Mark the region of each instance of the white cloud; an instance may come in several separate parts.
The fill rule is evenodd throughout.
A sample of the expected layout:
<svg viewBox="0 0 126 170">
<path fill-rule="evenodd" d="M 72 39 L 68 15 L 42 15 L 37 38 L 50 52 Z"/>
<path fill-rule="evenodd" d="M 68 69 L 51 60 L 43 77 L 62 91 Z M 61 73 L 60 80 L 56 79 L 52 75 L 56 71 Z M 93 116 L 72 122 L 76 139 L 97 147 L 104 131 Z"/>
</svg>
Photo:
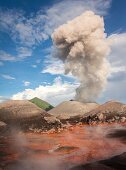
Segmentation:
<svg viewBox="0 0 126 170">
<path fill-rule="evenodd" d="M 30 48 L 24 47 L 21 47 L 17 48 L 18 55 L 17 56 L 17 60 L 21 60 L 32 55 L 32 50 Z"/>
<path fill-rule="evenodd" d="M 110 43 L 111 49 L 111 53 L 109 57 L 108 57 L 110 64 L 110 74 L 108 78 L 108 83 L 106 89 L 102 95 L 99 100 L 104 101 L 110 100 L 112 99 L 119 100 L 125 103 L 126 101 L 125 86 L 126 88 L 126 33 L 122 33 L 120 34 L 114 34 L 108 37 L 108 42 Z"/>
<path fill-rule="evenodd" d="M 79 15 L 81 15 L 84 11 L 89 10 L 91 10 L 98 14 L 102 15 L 106 15 L 107 13 L 108 8 L 110 7 L 111 1 L 112 0 L 89 0 L 68 0 L 70 1 L 65 0 L 64 1 L 60 1 L 60 2 L 55 4 L 51 7 L 46 10 L 45 19 L 44 29 L 43 30 L 45 34 L 50 35 L 51 35 L 55 28 L 56 28 L 60 25 L 66 23 L 67 21 L 72 19 Z M 40 11 L 37 16 L 37 20 L 39 21 L 44 17 L 41 17 L 41 13 L 43 13 L 43 11 Z"/>
<path fill-rule="evenodd" d="M 111 0 L 105 0 L 107 1 L 101 0 L 95 0 L 97 1 L 91 0 L 92 1 L 84 0 L 68 0 L 70 1 L 65 0 L 55 4 L 50 8 L 46 10 L 45 24 L 43 25 L 44 29 L 43 28 L 44 33 L 50 36 L 55 29 L 56 28 L 60 25 L 67 22 L 67 21 L 72 19 L 77 16 L 81 14 L 85 11 L 91 9 L 89 10 L 93 10 L 96 13 L 102 15 L 106 15 L 107 13 L 107 11 L 110 6 L 111 2 Z M 46 61 L 45 66 L 42 71 L 42 73 L 49 73 L 54 75 L 59 74 L 65 75 L 64 74 L 64 66 L 62 62 L 55 58 L 48 56 L 45 61 Z M 38 12 L 36 19 L 40 22 L 40 20 L 44 17 L 41 17 L 42 10 Z M 51 54 L 51 53 L 53 49 L 52 47 L 43 50 L 49 54 Z M 70 76 L 72 75 L 67 75 Z"/>
<path fill-rule="evenodd" d="M 126 103 L 126 95 L 125 91 L 126 87 L 126 79 L 122 80 L 121 79 L 117 81 L 116 82 L 112 81 L 109 82 L 106 89 L 102 95 L 101 96 L 99 100 L 101 102 L 105 102 L 111 100 L 116 100 L 120 101 L 124 103 Z"/>
<path fill-rule="evenodd" d="M 111 53 L 108 59 L 109 59 L 109 60 L 111 67 L 110 72 L 111 70 L 111 76 L 114 75 L 115 77 L 115 73 L 122 72 L 126 72 L 126 33 L 121 33 L 123 34 L 114 34 L 108 37 L 108 41 L 111 47 Z"/>
<path fill-rule="evenodd" d="M 47 73 L 53 75 L 60 75 L 71 78 L 75 80 L 77 79 L 71 75 L 73 74 L 70 73 L 68 74 L 65 74 L 65 71 L 63 62 L 57 58 L 52 57 L 51 55 L 48 55 L 45 57 L 44 66 L 41 72 L 42 73 Z"/>
<path fill-rule="evenodd" d="M 115 73 L 122 72 L 126 72 L 126 67 L 124 66 L 120 66 L 116 67 L 112 66 L 110 69 L 110 75 L 114 74 Z"/>
<path fill-rule="evenodd" d="M 2 50 L 0 50 L 0 60 L 3 61 L 15 61 L 17 59 L 15 57 L 9 54 Z"/>
<path fill-rule="evenodd" d="M 0 30 L 4 32 L 9 33 L 8 34 L 16 44 L 17 48 L 16 49 L 17 55 L 14 56 L 4 51 L 0 51 L 0 60 L 3 61 L 18 61 L 32 55 L 32 50 L 43 41 L 47 40 L 50 36 L 56 27 L 79 15 L 85 11 L 90 9 L 91 10 L 92 10 L 98 14 L 102 15 L 106 15 L 111 3 L 111 0 L 89 0 L 91 1 L 85 0 L 64 0 L 57 3 L 56 3 L 50 7 L 42 9 L 35 13 L 29 16 L 26 16 L 24 11 L 8 10 L 4 10 L 0 9 Z M 57 69 L 58 69 L 59 72 L 59 68 L 55 68 L 52 70 L 45 69 L 49 72 L 56 72 Z"/>
<path fill-rule="evenodd" d="M 4 31 L 10 35 L 12 39 L 13 40 L 18 44 L 22 46 L 22 45 L 26 47 L 30 47 L 38 43 L 43 40 L 47 39 L 45 34 L 43 33 L 42 28 L 43 30 L 42 24 L 37 22 L 36 18 L 36 14 L 32 16 L 35 16 L 33 17 L 25 17 L 24 12 L 22 11 L 9 10 L 5 11 L 1 10 L 0 13 L 0 22 L 1 20 L 0 26 L 2 31 Z M 43 24 L 42 20 L 41 21 Z"/>
<path fill-rule="evenodd" d="M 110 62 L 111 70 L 111 75 L 110 75 L 106 89 L 98 101 L 104 102 L 113 99 L 119 100 L 125 103 L 126 101 L 125 89 L 126 85 L 126 58 L 126 33 L 122 34 L 111 35 L 108 39 L 111 43 L 111 53 L 109 57 L 108 58 Z M 27 89 L 12 96 L 13 99 L 30 99 L 36 96 L 49 102 L 55 105 L 65 100 L 68 100 L 73 98 L 75 94 L 75 90 L 78 85 L 77 84 L 73 84 L 66 82 L 62 82 L 60 78 L 59 78 L 55 80 L 55 82 L 51 85 L 41 85 L 34 89 Z M 54 66 L 55 69 L 55 64 L 59 66 L 60 64 L 55 61 L 48 56 L 46 62 L 45 60 L 45 64 L 47 64 L 46 68 L 44 72 L 47 72 L 53 74 L 59 73 L 63 74 L 64 69 L 59 69 L 60 71 L 51 69 Z M 49 70 L 48 66 L 51 66 Z"/>
<path fill-rule="evenodd" d="M 2 73 L 2 77 L 5 79 L 10 80 L 15 80 L 15 77 L 9 76 L 11 75 L 3 74 Z"/>
<path fill-rule="evenodd" d="M 104 101 L 114 98 L 121 101 L 126 102 L 125 95 L 126 77 L 126 33 L 121 33 L 123 34 L 114 34 L 108 37 L 108 41 L 110 44 L 111 48 L 111 52 L 109 56 L 108 55 L 108 59 L 110 63 L 110 73 L 108 79 L 108 83 L 105 91 L 102 96 L 99 100 Z M 45 66 L 43 70 L 42 69 L 42 73 L 48 73 L 56 75 L 56 74 L 60 74 L 64 75 L 64 68 L 63 63 L 62 63 L 58 60 L 56 58 L 52 58 L 49 54 L 46 58 L 45 62 Z M 115 82 L 116 80 L 116 84 Z"/>
<path fill-rule="evenodd" d="M 91 0 L 65 0 L 59 2 L 48 8 L 42 9 L 35 14 L 27 18 L 22 11 L 18 12 L 10 10 L 6 11 L 0 11 L 0 27 L 1 31 L 6 31 L 17 44 L 20 48 L 17 48 L 17 55 L 13 56 L 3 51 L 0 51 L 0 61 L 13 61 L 17 60 L 18 56 L 24 58 L 26 54 L 22 48 L 23 47 L 30 55 L 32 53 L 26 50 L 31 48 L 28 47 L 33 47 L 38 44 L 45 40 L 49 37 L 56 27 L 75 17 L 85 11 L 90 9 L 101 15 L 106 15 L 107 11 L 110 6 L 111 0 L 95 0 L 97 1 Z M 112 50 L 110 55 L 108 58 L 110 62 L 111 68 L 110 70 L 111 72 L 109 79 L 108 85 L 103 98 L 107 99 L 112 97 L 112 96 L 118 99 L 123 99 L 124 100 L 126 80 L 126 39 L 126 32 L 121 34 L 114 34 L 109 36 L 108 40 L 110 43 Z M 61 99 L 69 97 L 68 95 L 69 93 L 69 87 L 73 88 L 75 86 L 68 83 L 63 83 L 57 87 L 62 90 L 64 86 L 67 86 L 66 90 L 67 94 L 66 93 L 64 98 L 62 93 L 61 98 L 58 95 L 57 99 L 54 95 L 54 101 L 48 97 L 48 89 L 50 89 L 49 93 L 53 96 L 56 90 L 56 84 L 54 83 L 53 85 L 49 85 L 43 86 L 41 85 L 35 89 L 26 89 L 25 91 L 18 93 L 16 97 L 25 98 L 32 98 L 33 96 L 37 96 L 43 98 L 43 93 L 39 94 L 39 91 L 46 91 L 44 94 L 44 99 L 52 102 L 57 103 L 56 99 L 61 101 Z M 45 61 L 45 66 L 41 73 L 60 74 L 64 74 L 63 64 L 59 61 L 55 59 L 49 58 Z M 31 66 L 35 68 L 40 63 L 36 63 Z M 51 46 L 46 52 L 50 54 Z M 24 56 L 21 54 L 19 55 L 18 51 L 22 52 L 21 49 Z M 74 89 L 72 94 L 75 93 Z M 114 83 L 116 79 L 117 83 Z M 54 89 L 54 93 L 53 92 Z"/>
<path fill-rule="evenodd" d="M 18 61 L 23 60 L 23 59 L 32 55 L 32 50 L 26 47 L 20 47 L 16 49 L 17 53 L 18 54 L 14 56 L 2 50 L 0 50 L 0 61 L 12 61 L 10 62 L 14 61 Z"/>
<path fill-rule="evenodd" d="M 64 72 L 64 65 L 59 59 L 52 57 L 49 55 L 47 56 L 46 57 L 46 58 L 44 62 L 45 65 L 41 73 L 48 73 L 53 75 L 62 74 L 63 76 Z"/>
<path fill-rule="evenodd" d="M 63 101 L 73 99 L 75 94 L 75 90 L 78 85 L 79 84 L 72 84 L 67 82 L 63 82 L 61 78 L 59 77 L 55 79 L 53 84 L 51 85 L 39 85 L 37 88 L 33 89 L 26 89 L 23 91 L 13 95 L 12 98 L 12 99 L 16 100 L 21 99 L 30 99 L 34 97 L 38 97 L 54 105 L 56 105 Z"/>
<path fill-rule="evenodd" d="M 125 65 L 126 67 L 126 33 L 123 33 L 119 34 L 112 34 L 112 35 L 108 37 L 108 42 L 110 43 L 111 49 L 110 64 L 111 62 L 113 66 L 123 66 Z"/>
<path fill-rule="evenodd" d="M 26 87 L 30 85 L 31 83 L 28 81 L 23 81 L 24 86 L 26 86 Z"/>
<path fill-rule="evenodd" d="M 32 66 L 30 67 L 37 68 L 37 65 L 33 64 L 34 65 L 30 65 Z"/>
<path fill-rule="evenodd" d="M 54 30 L 55 28 L 69 20 L 72 19 L 87 10 L 92 10 L 96 13 L 102 15 L 106 15 L 111 3 L 111 0 L 82 0 L 72 0 L 66 1 L 68 0 L 64 0 L 54 4 L 54 5 L 48 8 L 42 9 L 33 15 L 27 17 L 25 16 L 23 11 L 21 11 L 7 10 L 6 12 L 2 10 L 0 12 L 0 18 L 1 22 L 0 24 L 2 31 L 6 31 L 7 33 L 9 30 L 9 34 L 11 34 L 12 39 L 18 43 L 24 46 L 30 47 L 37 44 L 41 43 L 41 41 L 48 39 L 48 38 Z"/>
</svg>

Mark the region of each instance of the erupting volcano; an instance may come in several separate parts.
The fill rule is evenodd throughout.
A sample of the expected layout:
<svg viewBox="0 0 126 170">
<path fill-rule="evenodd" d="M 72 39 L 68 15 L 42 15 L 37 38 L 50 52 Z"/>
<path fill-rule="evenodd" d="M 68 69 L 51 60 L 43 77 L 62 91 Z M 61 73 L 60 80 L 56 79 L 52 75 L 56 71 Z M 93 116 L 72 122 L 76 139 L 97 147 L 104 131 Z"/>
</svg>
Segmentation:
<svg viewBox="0 0 126 170">
<path fill-rule="evenodd" d="M 16 51 L 17 57 L 6 53 L 0 50 L 0 66 L 4 66 L 3 61 L 12 61 L 16 62 L 21 61 L 32 54 L 31 49 L 37 51 L 34 56 L 32 62 L 28 59 L 26 63 L 32 66 L 26 68 L 34 68 L 34 72 L 23 72 L 24 68 L 19 71 L 23 76 L 22 85 L 21 89 L 28 87 L 21 92 L 14 94 L 0 103 L 0 170 L 126 170 L 126 106 L 124 99 L 122 102 L 113 100 L 108 102 L 111 97 L 104 96 L 105 103 L 97 102 L 100 95 L 105 89 L 108 82 L 108 91 L 113 88 L 116 94 L 116 89 L 110 82 L 117 82 L 114 74 L 118 74 L 119 79 L 125 84 L 125 74 L 120 76 L 120 72 L 126 71 L 121 61 L 114 61 L 113 68 L 111 66 L 110 59 L 107 58 L 111 51 L 113 42 L 118 45 L 116 35 L 108 36 L 105 30 L 104 18 L 101 15 L 103 11 L 98 12 L 102 6 L 107 5 L 108 0 L 103 5 L 98 5 L 98 9 L 94 10 L 96 1 L 101 4 L 102 0 L 90 1 L 84 0 L 86 4 L 92 6 L 91 9 L 85 6 L 82 15 L 80 11 L 72 9 L 72 13 L 67 13 L 69 8 L 62 14 L 58 15 L 58 8 L 62 8 L 60 11 L 64 10 L 64 5 L 59 5 L 51 9 L 45 8 L 47 12 L 41 10 L 35 14 L 31 12 L 26 19 L 22 9 L 20 14 L 14 13 L 17 17 L 13 16 L 13 12 L 2 15 L 1 8 L 0 9 L 0 30 L 9 29 L 11 21 L 11 29 L 18 31 L 14 36 L 14 31 L 9 30 L 13 36 L 13 40 L 18 42 L 12 47 L 16 47 Z M 51 43 L 48 49 L 43 49 L 44 60 L 34 58 L 42 51 L 38 46 L 42 40 L 46 42 L 41 44 L 41 48 Z M 12 82 L 18 82 L 20 78 L 16 78 L 2 73 L 2 79 L 10 80 L 10 86 Z M 41 71 L 42 75 L 40 80 L 38 72 L 41 61 L 46 69 Z M 37 83 L 35 77 L 41 85 L 33 89 Z M 62 64 L 62 71 L 57 64 L 57 61 Z M 122 45 L 125 41 L 125 38 L 121 40 Z M 71 5 L 72 7 L 76 0 L 73 0 Z M 24 78 L 28 79 L 32 77 L 31 82 Z M 0 96 L 0 100 L 3 100 L 2 96 Z M 76 1 L 80 4 L 81 0 Z M 63 23 L 61 20 L 63 14 Z M 73 12 L 78 13 L 76 16 Z M 80 5 L 79 10 L 82 9 Z M 13 17 L 9 18 L 11 14 Z M 121 52 L 125 49 L 123 45 L 123 49 Z M 114 75 L 112 78 L 112 72 Z"/>
</svg>

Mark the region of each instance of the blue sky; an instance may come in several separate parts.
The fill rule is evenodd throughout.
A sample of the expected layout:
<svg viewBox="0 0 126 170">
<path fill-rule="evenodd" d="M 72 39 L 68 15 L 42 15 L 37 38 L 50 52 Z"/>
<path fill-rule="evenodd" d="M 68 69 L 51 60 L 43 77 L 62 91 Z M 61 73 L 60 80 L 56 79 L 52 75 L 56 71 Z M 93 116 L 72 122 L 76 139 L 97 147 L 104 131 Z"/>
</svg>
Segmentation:
<svg viewBox="0 0 126 170">
<path fill-rule="evenodd" d="M 52 44 L 51 35 L 55 28 L 73 18 L 81 14 L 87 10 L 91 10 L 104 17 L 105 25 L 105 31 L 108 36 L 112 40 L 111 53 L 108 57 L 111 67 L 111 72 L 108 78 L 108 83 L 104 92 L 103 92 L 98 100 L 100 102 L 104 102 L 107 100 L 115 99 L 126 103 L 126 91 L 125 93 L 126 80 L 126 22 L 125 18 L 126 14 L 126 1 L 122 0 L 49 0 L 51 1 L 43 0 L 35 0 L 37 1 L 29 0 L 1 0 L 0 3 L 0 101 L 2 101 L 10 98 L 17 99 L 29 99 L 36 96 L 48 101 L 55 105 L 65 100 L 71 99 L 75 94 L 75 89 L 78 85 L 77 81 L 69 75 L 68 76 L 64 75 L 63 64 L 59 61 L 52 58 Z"/>
</svg>

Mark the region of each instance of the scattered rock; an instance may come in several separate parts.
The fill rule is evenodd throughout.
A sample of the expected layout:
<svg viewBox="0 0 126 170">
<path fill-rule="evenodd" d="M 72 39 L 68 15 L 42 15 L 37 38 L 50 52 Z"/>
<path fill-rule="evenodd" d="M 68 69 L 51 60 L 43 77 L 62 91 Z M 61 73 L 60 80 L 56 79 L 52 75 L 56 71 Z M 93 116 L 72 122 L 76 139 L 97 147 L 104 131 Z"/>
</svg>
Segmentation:
<svg viewBox="0 0 126 170">
<path fill-rule="evenodd" d="M 98 113 L 100 114 L 97 114 L 97 116 L 100 121 L 104 120 L 104 115 L 102 113 Z"/>
<path fill-rule="evenodd" d="M 126 105 L 122 103 L 115 101 L 110 101 L 105 103 L 101 105 L 99 105 L 99 106 L 88 113 L 87 112 L 87 117 L 88 115 L 92 115 L 96 114 L 101 113 L 106 116 L 106 117 L 111 115 L 114 116 L 119 116 L 121 114 L 125 113 L 126 109 L 125 105 L 126 107 Z"/>
<path fill-rule="evenodd" d="M 122 103 L 115 101 L 111 101 L 109 102 L 104 103 L 106 104 L 101 105 L 89 112 L 84 114 L 83 117 L 81 117 L 80 121 L 84 123 L 92 124 L 95 121 L 97 121 L 97 123 L 104 122 L 113 123 L 111 122 L 116 122 L 120 121 L 121 122 L 125 122 L 126 120 L 126 105 Z"/>
<path fill-rule="evenodd" d="M 123 123 L 126 121 L 126 117 L 121 117 L 120 121 Z"/>
<path fill-rule="evenodd" d="M 45 120 L 48 121 L 46 122 L 50 124 L 53 123 L 59 123 L 60 125 L 60 120 L 54 116 L 50 115 L 52 116 L 45 117 Z"/>
<path fill-rule="evenodd" d="M 8 124 L 8 126 L 18 127 L 35 132 L 39 132 L 48 130 L 53 129 L 57 130 L 57 132 L 61 131 L 61 129 L 70 124 L 71 125 L 82 123 L 87 123 L 91 125 L 93 125 L 104 122 L 112 123 L 115 122 L 122 122 L 122 123 L 126 121 L 126 105 L 116 101 L 111 101 L 106 103 L 102 105 L 99 105 L 95 103 L 84 103 L 76 101 L 70 101 L 64 102 L 60 104 L 56 107 L 52 109 L 47 113 L 45 110 L 41 109 L 34 104 L 28 101 L 24 100 L 11 100 L 0 104 L 0 120 Z"/>
<path fill-rule="evenodd" d="M 7 129 L 7 124 L 1 121 L 0 122 L 0 133 L 2 133 L 6 131 Z"/>
<path fill-rule="evenodd" d="M 68 152 L 78 149 L 78 147 L 70 146 L 62 146 L 58 145 L 60 146 L 56 148 L 55 151 L 56 152 Z"/>
<path fill-rule="evenodd" d="M 8 125 L 7 124 L 1 121 L 0 122 L 0 129 L 3 128 L 4 128 Z"/>
<path fill-rule="evenodd" d="M 48 134 L 55 133 L 57 131 L 53 128 L 49 130 L 48 129 Z"/>
<path fill-rule="evenodd" d="M 115 120 L 119 120 L 120 119 L 119 116 L 115 116 Z"/>
</svg>

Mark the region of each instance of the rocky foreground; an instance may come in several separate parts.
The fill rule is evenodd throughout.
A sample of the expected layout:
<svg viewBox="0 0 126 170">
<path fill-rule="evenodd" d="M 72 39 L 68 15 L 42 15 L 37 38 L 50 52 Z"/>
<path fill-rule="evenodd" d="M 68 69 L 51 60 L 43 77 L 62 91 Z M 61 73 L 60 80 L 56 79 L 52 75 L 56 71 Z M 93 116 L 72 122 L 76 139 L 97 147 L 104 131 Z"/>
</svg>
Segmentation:
<svg viewBox="0 0 126 170">
<path fill-rule="evenodd" d="M 29 101 L 8 101 L 1 104 L 0 105 L 0 165 L 2 169 L 9 170 L 20 170 L 24 169 L 31 170 L 31 169 L 40 170 L 40 169 L 47 170 L 55 169 L 60 170 L 126 170 L 126 132 L 125 128 L 126 120 L 126 105 L 117 101 L 113 101 L 107 102 L 101 105 L 94 103 L 84 103 L 73 101 L 64 102 L 52 109 L 48 112 L 40 108 L 34 104 Z M 52 163 L 50 167 L 48 162 L 51 158 Z M 110 132 L 114 128 L 116 132 Z M 42 161 L 45 157 L 48 161 Z M 18 130 L 19 134 L 15 131 L 14 129 Z M 20 130 L 25 132 L 22 132 L 20 136 Z M 63 165 L 63 168 L 60 166 Z"/>
<path fill-rule="evenodd" d="M 117 101 L 113 101 L 107 102 L 104 104 L 100 105 L 96 103 L 83 103 L 75 101 L 67 101 L 60 104 L 48 112 L 40 108 L 34 104 L 29 101 L 24 100 L 20 101 L 20 100 L 15 101 L 11 100 L 0 104 L 0 131 L 4 133 L 4 129 L 8 129 L 12 127 L 17 127 L 23 130 L 30 131 L 39 132 L 63 130 L 65 128 L 67 128 L 72 125 L 79 124 L 87 124 L 94 125 L 102 123 L 111 123 L 115 122 L 120 123 L 118 122 L 124 123 L 126 120 L 126 105 Z"/>
<path fill-rule="evenodd" d="M 117 101 L 112 101 L 104 103 L 106 104 L 99 105 L 95 103 L 82 103 L 75 101 L 70 101 L 68 102 L 64 102 L 59 105 L 55 108 L 49 111 L 49 113 L 55 116 L 64 124 L 68 123 L 71 124 L 76 124 L 81 123 L 93 125 L 101 123 L 105 123 L 122 122 L 122 123 L 126 121 L 126 105 Z"/>
</svg>

